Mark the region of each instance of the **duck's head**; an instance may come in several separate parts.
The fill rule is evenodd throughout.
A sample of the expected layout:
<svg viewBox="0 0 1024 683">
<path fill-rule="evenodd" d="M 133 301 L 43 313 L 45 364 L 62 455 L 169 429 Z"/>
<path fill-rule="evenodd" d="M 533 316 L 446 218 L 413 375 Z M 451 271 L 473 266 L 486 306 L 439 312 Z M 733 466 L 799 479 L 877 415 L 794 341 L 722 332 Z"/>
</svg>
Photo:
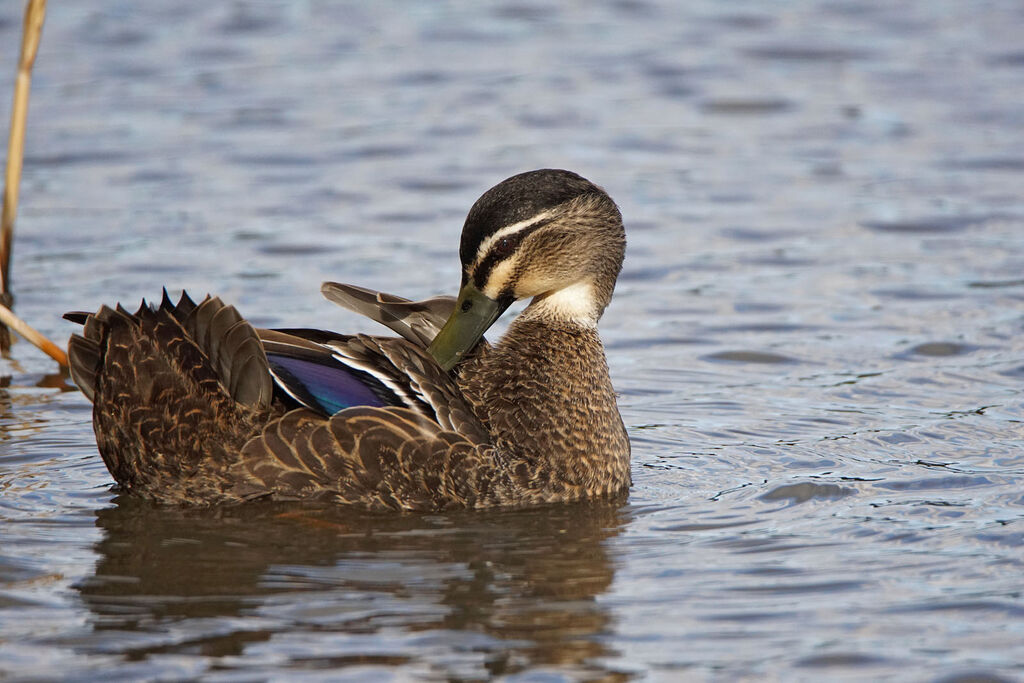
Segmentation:
<svg viewBox="0 0 1024 683">
<path fill-rule="evenodd" d="M 453 368 L 468 350 L 472 349 L 492 323 L 517 299 L 534 299 L 524 314 L 594 327 L 608 304 L 624 257 L 625 238 L 620 211 L 605 191 L 575 173 L 563 170 L 543 169 L 512 176 L 484 193 L 469 211 L 461 237 L 462 286 L 453 313 L 428 349 L 445 370 Z"/>
</svg>

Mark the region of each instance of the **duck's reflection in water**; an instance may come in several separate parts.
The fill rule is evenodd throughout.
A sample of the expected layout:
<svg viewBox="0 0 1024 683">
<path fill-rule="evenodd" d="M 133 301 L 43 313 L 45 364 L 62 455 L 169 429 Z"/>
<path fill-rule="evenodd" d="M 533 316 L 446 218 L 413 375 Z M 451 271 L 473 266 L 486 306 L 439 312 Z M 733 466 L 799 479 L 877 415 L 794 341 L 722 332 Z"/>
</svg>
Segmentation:
<svg viewBox="0 0 1024 683">
<path fill-rule="evenodd" d="M 93 617 L 90 637 L 79 646 L 142 663 L 165 655 L 206 658 L 200 669 L 294 668 L 407 667 L 407 673 L 467 677 L 552 669 L 567 673 L 618 677 L 603 661 L 613 655 L 601 641 L 611 629 L 609 612 L 596 598 L 608 589 L 615 574 L 605 546 L 625 524 L 627 513 L 621 502 L 549 507 L 525 511 L 420 515 L 371 515 L 319 505 L 252 504 L 218 509 L 165 508 L 122 497 L 116 507 L 98 511 L 98 524 L 104 531 L 95 574 L 77 586 Z"/>
</svg>

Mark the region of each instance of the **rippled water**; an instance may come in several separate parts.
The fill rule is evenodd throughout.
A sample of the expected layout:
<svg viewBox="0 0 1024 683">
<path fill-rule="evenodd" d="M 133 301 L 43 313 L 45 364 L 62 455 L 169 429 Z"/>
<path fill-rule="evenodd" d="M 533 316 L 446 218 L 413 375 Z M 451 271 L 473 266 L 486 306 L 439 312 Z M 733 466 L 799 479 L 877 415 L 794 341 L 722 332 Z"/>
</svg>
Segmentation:
<svg viewBox="0 0 1024 683">
<path fill-rule="evenodd" d="M 570 167 L 606 187 L 627 216 L 627 266 L 601 328 L 634 447 L 634 489 L 627 504 L 480 514 L 372 516 L 323 507 L 255 505 L 215 510 L 165 509 L 115 497 L 93 441 L 89 406 L 24 342 L 0 366 L 0 678 L 408 679 L 757 679 L 1011 680 L 1024 674 L 1024 209 L 1024 11 L 1019 3 L 711 2 L 503 3 L 133 2 L 51 4 L 35 75 L 13 277 L 19 314 L 60 341 L 74 329 L 59 314 L 178 289 L 218 292 L 259 325 L 374 329 L 319 299 L 319 281 L 333 278 L 417 297 L 455 291 L 457 236 L 466 210 L 483 190 L 510 174 L 541 166 Z M 20 2 L 0 6 L 0 101 L 7 106 L 20 23 Z"/>
</svg>

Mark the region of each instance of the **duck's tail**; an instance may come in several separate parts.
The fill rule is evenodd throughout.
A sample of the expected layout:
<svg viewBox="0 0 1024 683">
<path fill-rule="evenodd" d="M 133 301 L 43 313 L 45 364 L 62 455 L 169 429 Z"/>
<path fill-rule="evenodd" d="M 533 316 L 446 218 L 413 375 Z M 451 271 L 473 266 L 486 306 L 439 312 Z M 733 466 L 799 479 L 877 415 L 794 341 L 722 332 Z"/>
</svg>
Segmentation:
<svg viewBox="0 0 1024 683">
<path fill-rule="evenodd" d="M 216 500 L 226 483 L 222 476 L 246 440 L 256 433 L 272 412 L 273 386 L 267 359 L 254 328 L 232 307 L 210 296 L 197 305 L 185 293 L 175 305 L 165 293 L 159 306 L 145 303 L 133 314 L 118 305 L 114 310 L 104 306 L 96 314 L 70 313 L 64 317 L 84 325 L 83 333 L 70 338 L 69 357 L 72 378 L 94 405 L 93 421 L 100 453 L 115 480 L 125 488 L 143 491 L 151 497 L 170 500 Z"/>
</svg>

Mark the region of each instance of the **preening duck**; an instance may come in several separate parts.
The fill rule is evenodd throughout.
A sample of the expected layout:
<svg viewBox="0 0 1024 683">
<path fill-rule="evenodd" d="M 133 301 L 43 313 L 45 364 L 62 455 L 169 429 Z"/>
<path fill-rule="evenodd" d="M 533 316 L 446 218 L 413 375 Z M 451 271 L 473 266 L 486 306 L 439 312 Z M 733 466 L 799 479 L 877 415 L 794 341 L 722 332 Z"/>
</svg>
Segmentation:
<svg viewBox="0 0 1024 683">
<path fill-rule="evenodd" d="M 485 192 L 468 213 L 461 239 L 462 284 L 458 296 L 417 302 L 348 285 L 325 283 L 325 297 L 388 326 L 400 337 L 349 335 L 311 329 L 264 330 L 254 328 L 231 306 L 211 296 L 197 304 L 184 293 L 176 304 L 167 297 L 132 313 L 119 306 L 65 316 L 85 326 L 68 344 L 72 378 L 93 404 L 93 423 L 100 455 L 123 491 L 169 504 L 222 504 L 257 499 L 325 499 L 372 509 L 423 510 L 531 505 L 621 496 L 630 486 L 629 443 L 616 403 L 597 323 L 610 301 L 624 255 L 625 237 L 620 212 L 605 191 L 572 172 L 547 169 L 515 175 Z M 494 346 L 482 340 L 483 334 L 515 300 L 533 299 Z"/>
</svg>

